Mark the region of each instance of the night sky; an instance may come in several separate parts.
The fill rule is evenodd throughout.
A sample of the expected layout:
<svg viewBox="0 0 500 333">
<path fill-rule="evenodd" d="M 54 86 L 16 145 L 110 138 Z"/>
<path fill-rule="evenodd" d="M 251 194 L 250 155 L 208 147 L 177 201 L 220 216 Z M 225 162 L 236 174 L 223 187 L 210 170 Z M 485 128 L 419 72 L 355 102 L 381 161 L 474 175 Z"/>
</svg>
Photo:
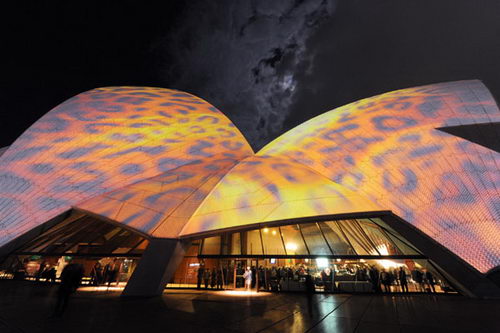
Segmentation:
<svg viewBox="0 0 500 333">
<path fill-rule="evenodd" d="M 256 150 L 291 127 L 333 108 L 362 98 L 397 89 L 438 82 L 465 79 L 481 79 L 489 87 L 496 99 L 500 100 L 500 0 L 338 0 L 284 1 L 190 0 L 186 1 L 161 1 L 161 5 L 152 5 L 145 1 L 94 2 L 90 1 L 60 1 L 32 2 L 24 1 L 0 11 L 2 63 L 0 105 L 0 147 L 9 145 L 36 120 L 58 104 L 76 94 L 96 87 L 116 85 L 140 85 L 173 88 L 186 91 L 205 99 L 223 111 L 240 129 Z"/>
</svg>

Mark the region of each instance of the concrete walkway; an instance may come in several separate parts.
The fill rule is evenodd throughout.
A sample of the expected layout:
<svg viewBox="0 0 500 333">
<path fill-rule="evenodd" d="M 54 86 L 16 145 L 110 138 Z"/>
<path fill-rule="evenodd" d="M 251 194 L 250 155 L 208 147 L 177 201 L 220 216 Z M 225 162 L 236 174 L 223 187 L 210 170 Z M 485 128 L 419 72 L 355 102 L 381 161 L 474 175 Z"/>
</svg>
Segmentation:
<svg viewBox="0 0 500 333">
<path fill-rule="evenodd" d="M 261 293 L 250 296 L 243 296 L 236 293 L 181 290 L 168 290 L 163 297 L 144 299 L 122 299 L 116 291 L 101 291 L 97 292 L 81 291 L 72 296 L 67 310 L 63 317 L 58 319 L 49 319 L 55 300 L 57 286 L 0 280 L 0 332 L 16 333 L 101 332 L 111 333 L 132 332 L 144 333 L 155 332 L 306 332 L 403 332 L 407 333 L 416 332 L 500 332 L 500 300 L 474 300 L 459 296 L 443 295 L 436 296 L 430 295 L 314 295 L 309 303 L 305 294 L 273 294 Z"/>
</svg>

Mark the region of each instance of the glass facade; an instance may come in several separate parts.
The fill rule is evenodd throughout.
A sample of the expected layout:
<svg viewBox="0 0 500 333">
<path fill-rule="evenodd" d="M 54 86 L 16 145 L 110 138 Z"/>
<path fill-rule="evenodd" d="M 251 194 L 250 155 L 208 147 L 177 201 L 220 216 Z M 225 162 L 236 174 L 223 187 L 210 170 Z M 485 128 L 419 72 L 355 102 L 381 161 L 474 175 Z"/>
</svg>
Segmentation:
<svg viewBox="0 0 500 333">
<path fill-rule="evenodd" d="M 351 245 L 345 236 L 344 232 L 339 228 L 338 222 L 334 221 L 330 221 L 326 222 L 318 222 L 319 227 L 331 249 L 334 254 L 343 255 L 355 255 L 356 253 Z"/>
<path fill-rule="evenodd" d="M 328 243 L 323 235 L 319 229 L 319 227 L 315 222 L 310 224 L 304 224 L 300 226 L 302 234 L 306 243 L 308 244 L 308 248 L 311 253 L 327 255 L 333 254 L 330 248 Z"/>
<path fill-rule="evenodd" d="M 316 292 L 454 292 L 440 273 L 419 251 L 381 219 L 373 218 L 364 218 L 274 225 L 235 232 L 224 232 L 204 238 L 190 240 L 191 245 L 167 287 L 223 289 L 243 288 L 245 268 L 251 267 L 253 279 L 251 289 L 265 291 L 300 291 L 306 289 L 306 277 L 311 276 Z M 0 267 L 0 277 L 55 282 L 65 266 L 70 260 L 83 266 L 85 274 L 83 283 L 95 288 L 124 287 L 149 243 L 148 239 L 139 234 L 89 216 L 71 217 L 44 232 L 15 251 Z"/>
<path fill-rule="evenodd" d="M 102 254 L 125 255 L 123 256 L 140 254 L 144 251 L 148 243 L 147 239 L 139 234 L 115 225 L 97 219 L 89 216 L 84 216 L 74 219 L 68 219 L 46 231 L 14 252 L 18 254 L 55 255 L 98 255 Z"/>
<path fill-rule="evenodd" d="M 244 287 L 243 273 L 246 267 L 251 267 L 253 275 L 252 289 L 262 291 L 306 291 L 306 275 L 310 275 L 316 292 L 416 292 L 430 292 L 443 293 L 454 292 L 454 290 L 436 268 L 427 259 L 331 259 L 322 257 L 314 258 L 284 258 L 280 259 L 266 258 L 262 259 L 248 258 L 202 258 L 195 256 L 186 256 L 176 272 L 174 277 L 166 287 L 171 288 L 186 288 L 235 289 Z M 222 287 L 217 288 L 217 276 L 221 276 Z"/>
<path fill-rule="evenodd" d="M 0 278 L 10 278 L 54 282 L 58 281 L 60 274 L 69 261 L 82 265 L 84 272 L 83 284 L 97 286 L 102 285 L 123 287 L 130 277 L 149 242 L 144 236 L 130 230 L 100 220 L 90 216 L 73 216 L 52 227 L 14 251 L 2 264 L 0 268 Z"/>
<path fill-rule="evenodd" d="M 244 274 L 246 267 L 251 267 L 253 279 L 251 289 L 266 291 L 305 291 L 306 275 L 311 276 L 316 292 L 453 292 L 453 290 L 435 267 L 416 249 L 400 235 L 378 218 L 362 218 L 269 226 L 237 232 L 227 232 L 216 236 L 193 241 L 191 246 L 173 278 L 167 286 L 175 288 L 184 287 L 190 288 L 231 289 L 244 287 Z"/>
<path fill-rule="evenodd" d="M 292 225 L 283 226 L 279 227 L 282 236 L 285 249 L 287 255 L 307 255 L 309 252 L 302 237 L 299 225 L 294 224 Z"/>
<path fill-rule="evenodd" d="M 323 255 L 330 256 L 381 256 L 404 255 L 422 255 L 416 250 L 409 243 L 391 229 L 386 229 L 385 225 L 380 225 L 376 219 L 351 219 L 346 220 L 291 224 L 273 227 L 266 227 L 233 233 L 225 233 L 221 236 L 208 237 L 203 240 L 201 255 L 233 255 L 299 256 L 319 256 Z"/>
<path fill-rule="evenodd" d="M 283 244 L 282 237 L 281 233 L 278 227 L 274 227 L 270 228 L 262 228 L 262 238 L 264 246 L 264 253 L 275 253 L 281 255 L 286 255 L 285 249 Z"/>
</svg>

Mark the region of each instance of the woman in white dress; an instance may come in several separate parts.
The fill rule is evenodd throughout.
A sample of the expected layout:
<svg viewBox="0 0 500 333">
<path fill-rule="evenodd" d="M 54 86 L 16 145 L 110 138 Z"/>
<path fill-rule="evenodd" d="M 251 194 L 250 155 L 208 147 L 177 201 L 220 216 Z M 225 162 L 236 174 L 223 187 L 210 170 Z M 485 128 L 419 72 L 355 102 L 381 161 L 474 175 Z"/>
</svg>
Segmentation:
<svg viewBox="0 0 500 333">
<path fill-rule="evenodd" d="M 246 291 L 250 291 L 251 290 L 252 276 L 252 272 L 250 267 L 247 267 L 247 268 L 244 274 L 243 273 L 243 277 L 245 281 L 245 289 Z"/>
</svg>

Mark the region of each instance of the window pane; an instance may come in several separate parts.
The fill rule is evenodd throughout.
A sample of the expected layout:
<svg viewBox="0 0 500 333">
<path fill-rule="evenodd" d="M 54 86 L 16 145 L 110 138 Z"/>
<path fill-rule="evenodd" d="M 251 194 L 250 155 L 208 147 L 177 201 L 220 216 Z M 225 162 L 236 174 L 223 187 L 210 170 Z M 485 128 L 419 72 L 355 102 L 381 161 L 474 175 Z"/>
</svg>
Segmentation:
<svg viewBox="0 0 500 333">
<path fill-rule="evenodd" d="M 335 254 L 342 255 L 355 255 L 356 253 L 349 244 L 345 237 L 343 235 L 336 222 L 330 221 L 328 222 L 320 222 L 318 223 L 326 238 L 331 248 Z"/>
<path fill-rule="evenodd" d="M 278 255 L 285 255 L 286 253 L 284 249 L 283 243 L 279 232 L 279 228 L 275 227 L 273 228 L 265 228 L 261 229 L 265 254 Z"/>
<path fill-rule="evenodd" d="M 386 230 L 386 233 L 396 245 L 399 249 L 405 255 L 418 255 L 422 254 L 420 253 L 415 249 L 406 243 L 402 241 L 396 237 L 392 235 L 388 232 Z"/>
<path fill-rule="evenodd" d="M 362 230 L 355 220 L 342 220 L 338 221 L 341 228 L 349 240 L 350 244 L 354 247 L 355 251 L 360 255 L 377 255 L 379 254 Z"/>
<path fill-rule="evenodd" d="M 308 248 L 311 255 L 320 255 L 324 254 L 328 255 L 332 254 L 323 236 L 316 223 L 309 223 L 307 224 L 301 224 L 300 227 Z"/>
<path fill-rule="evenodd" d="M 280 228 L 285 246 L 285 248 L 287 255 L 307 255 L 308 253 L 297 225 L 290 225 L 281 227 Z"/>
<path fill-rule="evenodd" d="M 77 248 L 76 246 L 79 240 L 85 237 L 88 234 L 84 231 L 90 227 L 94 227 L 100 223 L 94 220 L 90 220 L 88 217 L 75 224 L 76 224 L 76 229 L 73 228 L 69 229 L 68 227 L 68 232 L 62 235 L 54 242 L 46 248 L 40 251 L 47 253 L 61 253 L 66 251 L 71 252 L 76 252 Z"/>
<path fill-rule="evenodd" d="M 130 235 L 125 238 L 122 242 L 118 243 L 116 243 L 116 248 L 111 252 L 114 253 L 128 253 L 132 248 L 132 247 L 136 245 L 140 238 L 137 234 L 130 233 Z"/>
<path fill-rule="evenodd" d="M 85 254 L 109 254 L 134 253 L 141 253 L 145 249 L 131 250 L 144 240 L 144 246 L 148 244 L 141 235 L 130 230 L 122 228 L 88 216 L 68 222 L 63 222 L 47 230 L 41 235 L 21 248 L 19 252 L 26 251 L 47 254 L 72 253 Z"/>
<path fill-rule="evenodd" d="M 145 239 L 130 252 L 131 253 L 135 254 L 138 253 L 143 253 L 146 249 L 149 243 L 148 240 Z"/>
<path fill-rule="evenodd" d="M 26 245 L 18 252 L 40 252 L 50 244 L 55 243 L 60 239 L 67 235 L 71 232 L 76 232 L 81 229 L 81 227 L 78 222 L 74 222 L 71 224 L 64 222 L 60 224 L 63 226 L 61 228 L 58 224 L 37 238 Z"/>
<path fill-rule="evenodd" d="M 383 219 L 377 218 L 370 218 L 369 221 L 373 222 L 383 229 L 389 237 L 395 244 L 403 254 L 407 255 L 411 255 L 422 254 L 418 250 L 413 247 L 408 241 L 386 223 Z"/>
<path fill-rule="evenodd" d="M 92 249 L 92 253 L 97 253 L 96 250 L 101 251 L 103 252 L 101 253 L 115 253 L 114 251 L 120 247 L 122 243 L 126 242 L 129 238 L 131 236 L 131 232 L 127 230 L 123 229 L 122 229 L 111 238 L 106 241 L 103 246 L 96 248 Z M 119 252 L 117 253 L 121 253 L 123 252 Z"/>
<path fill-rule="evenodd" d="M 357 221 L 367 235 L 375 246 L 378 251 L 381 255 L 398 255 L 402 253 L 399 250 L 394 244 L 382 231 L 379 227 L 370 221 L 366 219 L 358 219 Z"/>
<path fill-rule="evenodd" d="M 197 241 L 193 241 L 190 246 L 186 252 L 185 256 L 197 256 L 199 251 L 199 246 L 201 241 L 199 240 L 195 240 Z"/>
<path fill-rule="evenodd" d="M 209 237 L 204 239 L 203 244 L 202 254 L 207 255 L 219 255 L 220 253 L 220 236 L 216 236 L 214 237 Z"/>
<path fill-rule="evenodd" d="M 231 255 L 240 255 L 241 253 L 241 238 L 240 233 L 233 233 L 231 236 Z"/>
<path fill-rule="evenodd" d="M 252 230 L 242 233 L 244 250 L 245 248 L 247 252 L 243 254 L 256 254 L 258 255 L 263 254 L 262 251 L 262 244 L 260 236 L 260 231 L 261 230 L 257 229 L 256 230 Z"/>
</svg>

